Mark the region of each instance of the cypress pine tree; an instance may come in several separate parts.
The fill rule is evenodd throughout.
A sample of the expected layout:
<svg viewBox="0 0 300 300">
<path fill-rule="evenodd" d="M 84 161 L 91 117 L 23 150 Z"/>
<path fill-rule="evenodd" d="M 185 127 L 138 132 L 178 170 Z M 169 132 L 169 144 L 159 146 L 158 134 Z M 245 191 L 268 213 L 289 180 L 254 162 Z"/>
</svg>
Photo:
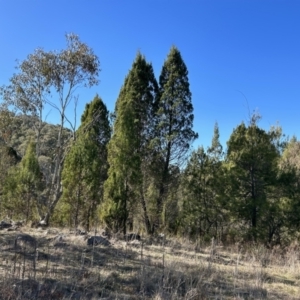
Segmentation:
<svg viewBox="0 0 300 300">
<path fill-rule="evenodd" d="M 218 123 L 215 123 L 213 137 L 211 145 L 208 149 L 208 153 L 212 155 L 212 156 L 216 161 L 216 162 L 221 160 L 223 153 L 223 148 L 220 142 L 219 137 L 220 139 L 219 128 Z"/>
<path fill-rule="evenodd" d="M 223 172 L 222 171 L 222 147 L 219 140 L 219 129 L 216 122 L 214 129 L 214 133 L 211 145 L 206 152 L 203 147 L 199 147 L 196 151 L 193 151 L 188 162 L 183 174 L 181 185 L 183 190 L 183 202 L 181 214 L 181 225 L 183 234 L 188 234 L 192 237 L 204 237 L 209 239 L 213 236 L 220 236 L 221 231 L 221 227 L 226 219 L 226 212 L 223 208 L 221 201 L 223 192 L 222 187 Z"/>
<path fill-rule="evenodd" d="M 128 223 L 132 227 L 132 220 L 136 210 L 138 197 L 141 200 L 143 208 L 146 227 L 149 227 L 149 219 L 146 205 L 143 196 L 142 188 L 144 177 L 142 170 L 144 161 L 148 151 L 154 125 L 154 120 L 155 98 L 157 90 L 157 85 L 151 64 L 147 63 L 144 57 L 138 53 L 130 71 L 125 80 L 116 103 L 113 135 L 108 145 L 108 161 L 110 166 L 108 174 L 108 179 L 105 184 L 105 201 L 103 217 L 107 225 L 115 231 L 122 230 L 125 235 Z"/>
<path fill-rule="evenodd" d="M 42 175 L 40 171 L 39 164 L 35 152 L 35 143 L 29 142 L 26 152 L 19 165 L 11 169 L 5 181 L 4 188 L 4 197 L 5 201 L 4 205 L 9 215 L 24 218 L 26 222 L 29 220 L 34 218 L 37 213 L 38 201 L 39 194 L 42 188 Z"/>
<path fill-rule="evenodd" d="M 109 140 L 111 131 L 108 116 L 108 111 L 104 103 L 97 95 L 90 104 L 87 104 L 84 112 L 81 118 L 81 125 L 76 134 L 76 139 L 71 148 L 66 158 L 62 175 L 63 185 L 63 194 L 60 206 L 63 214 L 63 218 L 69 221 L 70 226 L 78 227 L 78 225 L 83 224 L 86 230 L 89 230 L 92 221 L 95 221 L 97 207 L 102 200 L 103 196 L 103 184 L 107 177 L 107 171 L 108 167 L 106 146 Z"/>
<path fill-rule="evenodd" d="M 236 128 L 231 135 L 227 145 L 228 149 L 227 151 L 228 183 L 227 191 L 231 213 L 240 221 L 248 225 L 247 232 L 248 237 L 256 241 L 258 238 L 265 239 L 266 226 L 263 224 L 269 212 L 273 209 L 277 210 L 276 206 L 279 202 L 272 203 L 274 199 L 274 190 L 278 182 L 277 175 L 279 152 L 274 143 L 274 136 L 260 128 L 256 125 L 257 119 L 252 118 L 251 123 L 248 127 L 243 123 Z"/>
<path fill-rule="evenodd" d="M 188 78 L 188 71 L 179 51 L 176 47 L 173 46 L 163 66 L 159 80 L 159 99 L 157 115 L 158 118 L 156 143 L 163 161 L 162 167 L 160 171 L 159 194 L 157 198 L 157 214 L 155 224 L 155 230 L 161 226 L 161 216 L 164 199 L 166 198 L 170 167 L 172 165 L 179 165 L 190 148 L 191 144 L 198 136 L 192 129 L 194 117 Z"/>
</svg>

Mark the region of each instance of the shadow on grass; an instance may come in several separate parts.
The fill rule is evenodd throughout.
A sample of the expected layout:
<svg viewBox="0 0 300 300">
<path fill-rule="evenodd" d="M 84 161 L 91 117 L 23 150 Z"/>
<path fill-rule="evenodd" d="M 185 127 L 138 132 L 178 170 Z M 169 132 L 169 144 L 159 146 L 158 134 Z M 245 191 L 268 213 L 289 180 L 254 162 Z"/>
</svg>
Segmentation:
<svg viewBox="0 0 300 300">
<path fill-rule="evenodd" d="M 2 273 L 0 277 L 0 299 L 118 299 L 238 299 L 267 299 L 268 293 L 263 284 L 256 286 L 251 286 L 249 282 L 254 279 L 255 274 L 250 275 L 239 270 L 240 277 L 245 279 L 242 283 L 234 280 L 224 273 L 220 273 L 220 266 L 237 264 L 230 257 L 221 255 L 197 257 L 202 262 L 193 265 L 186 260 L 192 260 L 194 256 L 192 251 L 184 260 L 184 253 L 176 249 L 164 252 L 163 247 L 157 246 L 153 248 L 146 246 L 143 250 L 142 245 L 119 244 L 108 246 L 87 246 L 83 240 L 73 240 L 67 237 L 60 242 L 46 236 L 36 237 L 38 244 L 38 255 L 32 255 L 25 252 L 16 254 L 13 247 L 15 234 L 1 234 L 1 248 L 0 258 Z M 260 280 L 265 281 L 279 282 L 293 286 L 296 282 L 270 276 L 266 277 L 262 274 Z M 180 261 L 171 262 L 164 258 L 176 254 L 183 257 Z M 36 265 L 32 264 L 37 257 Z M 17 268 L 12 272 L 14 266 Z M 277 295 L 279 300 L 281 295 Z"/>
</svg>

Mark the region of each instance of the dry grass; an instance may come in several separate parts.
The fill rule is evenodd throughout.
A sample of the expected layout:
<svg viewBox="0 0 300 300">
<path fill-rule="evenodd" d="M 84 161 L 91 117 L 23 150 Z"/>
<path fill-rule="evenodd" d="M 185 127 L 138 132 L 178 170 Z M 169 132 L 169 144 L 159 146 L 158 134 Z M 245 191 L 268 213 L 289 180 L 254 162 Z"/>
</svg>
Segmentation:
<svg viewBox="0 0 300 300">
<path fill-rule="evenodd" d="M 188 241 L 169 240 L 152 243 L 146 239 L 141 242 L 126 242 L 115 239 L 111 239 L 111 246 L 87 246 L 86 239 L 82 236 L 71 234 L 66 230 L 51 229 L 45 230 L 36 230 L 22 228 L 23 233 L 29 234 L 37 240 L 37 250 L 32 252 L 32 247 L 25 244 L 21 247 L 16 248 L 14 242 L 18 232 L 0 231 L 0 299 L 137 299 L 154 299 L 158 300 L 179 299 L 191 300 L 206 299 L 300 299 L 300 267 L 299 258 L 300 250 L 297 244 L 291 246 L 284 251 L 280 248 L 269 250 L 261 246 L 243 246 L 235 245 L 226 248 L 214 244 L 204 247 L 200 247 Z"/>
</svg>

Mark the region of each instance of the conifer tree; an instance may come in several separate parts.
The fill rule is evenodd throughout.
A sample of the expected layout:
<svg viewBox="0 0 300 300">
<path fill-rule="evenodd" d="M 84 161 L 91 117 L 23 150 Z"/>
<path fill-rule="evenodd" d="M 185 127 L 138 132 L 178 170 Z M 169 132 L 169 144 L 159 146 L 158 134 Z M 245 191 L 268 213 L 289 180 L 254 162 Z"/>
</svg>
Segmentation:
<svg viewBox="0 0 300 300">
<path fill-rule="evenodd" d="M 221 183 L 223 174 L 222 169 L 222 155 L 223 157 L 222 146 L 219 140 L 219 130 L 217 122 L 214 128 L 214 133 L 211 145 L 206 152 L 203 147 L 199 147 L 196 151 L 193 151 L 183 173 L 182 183 L 183 195 L 182 217 L 181 222 L 182 232 L 193 237 L 205 236 L 206 238 L 210 238 L 212 236 L 220 236 L 219 232 L 223 221 L 226 219 L 226 213 L 223 209 L 221 204 L 222 190 L 222 185 Z"/>
<path fill-rule="evenodd" d="M 149 227 L 149 218 L 145 201 L 143 197 L 143 187 L 144 175 L 142 171 L 144 162 L 148 152 L 154 126 L 154 120 L 155 98 L 157 90 L 157 85 L 151 64 L 147 63 L 144 57 L 138 53 L 130 71 L 125 80 L 116 103 L 115 114 L 115 120 L 113 128 L 113 134 L 108 146 L 108 158 L 109 166 L 108 179 L 105 184 L 105 201 L 103 217 L 107 225 L 115 231 L 121 230 L 125 235 L 128 222 L 132 228 L 132 217 L 136 212 L 138 198 L 143 207 L 145 225 Z"/>
<path fill-rule="evenodd" d="M 274 144 L 273 139 L 273 135 L 265 131 L 257 126 L 257 118 L 253 115 L 249 127 L 243 123 L 234 130 L 227 144 L 228 148 L 226 161 L 227 161 L 229 183 L 228 184 L 228 194 L 231 213 L 241 222 L 245 222 L 247 230 L 248 237 L 256 241 L 258 237 L 265 238 L 263 233 L 267 231 L 264 222 L 268 216 L 268 212 L 274 209 L 277 210 L 276 206 L 278 201 L 273 202 L 274 198 L 274 193 L 277 183 L 277 172 L 279 153 Z"/>
<path fill-rule="evenodd" d="M 300 144 L 294 136 L 289 142 L 284 142 L 285 146 L 279 161 L 276 184 L 272 189 L 272 201 L 273 207 L 269 206 L 269 212 L 266 216 L 264 222 L 268 232 L 268 243 L 279 243 L 283 242 L 282 237 L 284 236 L 289 239 L 299 232 L 300 218 L 300 175 L 300 165 L 299 154 Z"/>
<path fill-rule="evenodd" d="M 67 220 L 70 226 L 77 228 L 79 224 L 83 224 L 87 231 L 90 229 L 91 222 L 95 221 L 97 206 L 101 203 L 103 196 L 103 184 L 107 177 L 107 171 L 108 167 L 106 146 L 109 140 L 111 131 L 108 116 L 108 111 L 101 98 L 97 95 L 90 104 L 87 104 L 81 119 L 81 125 L 78 130 L 76 135 L 77 137 L 70 150 L 66 158 L 62 175 L 63 185 L 63 193 L 60 208 L 63 214 L 63 218 Z"/>
<path fill-rule="evenodd" d="M 218 123 L 215 123 L 214 130 L 214 132 L 211 145 L 208 149 L 208 153 L 211 154 L 215 161 L 219 161 L 222 159 L 223 153 L 223 148 L 220 142 L 219 137 L 220 139 L 219 128 Z"/>
<path fill-rule="evenodd" d="M 198 136 L 192 129 L 194 116 L 188 77 L 188 71 L 179 51 L 176 47 L 173 46 L 163 66 L 159 80 L 159 96 L 157 116 L 158 118 L 156 144 L 163 162 L 160 172 L 160 176 L 158 186 L 159 190 L 157 200 L 157 214 L 154 226 L 155 230 L 161 226 L 161 215 L 163 207 L 163 203 L 167 193 L 167 186 L 168 184 L 170 165 L 180 165 L 185 156 L 190 148 L 191 144 Z"/>
<path fill-rule="evenodd" d="M 27 147 L 26 153 L 19 165 L 11 169 L 5 181 L 4 188 L 5 207 L 9 215 L 25 218 L 26 222 L 36 216 L 39 203 L 39 194 L 42 188 L 42 175 L 40 171 L 39 164 L 35 152 L 35 143 L 30 142 Z"/>
</svg>

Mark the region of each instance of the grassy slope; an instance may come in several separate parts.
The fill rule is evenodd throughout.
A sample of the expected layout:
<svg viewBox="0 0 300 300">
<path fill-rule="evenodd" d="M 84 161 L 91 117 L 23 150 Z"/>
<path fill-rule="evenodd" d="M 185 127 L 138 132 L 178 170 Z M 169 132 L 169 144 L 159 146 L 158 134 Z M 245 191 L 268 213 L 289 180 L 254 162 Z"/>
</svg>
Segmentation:
<svg viewBox="0 0 300 300">
<path fill-rule="evenodd" d="M 91 247 L 86 245 L 85 237 L 71 234 L 66 230 L 55 229 L 41 230 L 22 228 L 22 232 L 29 234 L 37 239 L 38 247 L 36 252 L 29 244 L 15 250 L 14 243 L 17 232 L 0 231 L 0 299 L 152 299 L 161 300 L 174 299 L 300 299 L 300 266 L 299 259 L 300 249 L 295 245 L 284 252 L 279 249 L 268 250 L 262 247 L 251 246 L 242 248 L 237 245 L 225 248 L 218 246 L 203 247 L 185 241 L 169 240 L 152 243 L 145 239 L 143 243 L 135 242 L 128 243 L 112 238 L 110 247 L 102 246 Z M 34 261 L 37 256 L 36 264 L 34 267 Z"/>
</svg>

